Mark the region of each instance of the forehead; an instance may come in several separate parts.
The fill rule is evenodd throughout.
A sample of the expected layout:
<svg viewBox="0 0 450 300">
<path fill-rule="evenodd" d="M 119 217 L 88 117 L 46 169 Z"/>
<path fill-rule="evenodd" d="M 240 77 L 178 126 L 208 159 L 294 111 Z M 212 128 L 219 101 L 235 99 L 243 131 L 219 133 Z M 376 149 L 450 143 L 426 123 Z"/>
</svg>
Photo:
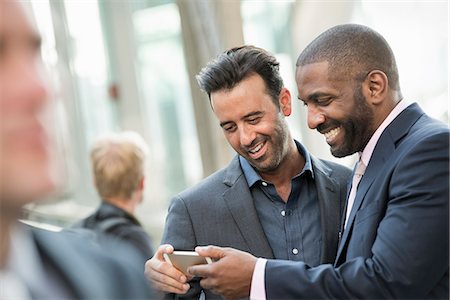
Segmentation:
<svg viewBox="0 0 450 300">
<path fill-rule="evenodd" d="M 258 75 L 252 75 L 244 79 L 231 89 L 224 89 L 211 93 L 211 104 L 215 112 L 222 110 L 228 111 L 231 107 L 234 109 L 238 107 L 247 108 L 258 106 L 268 101 L 272 103 L 271 96 L 267 92 L 266 86 L 264 80 Z"/>
<path fill-rule="evenodd" d="M 340 80 L 333 80 L 330 75 L 329 70 L 329 62 L 319 62 L 297 67 L 296 74 L 296 82 L 300 99 L 305 100 L 311 95 L 315 93 L 321 93 L 334 90 L 340 88 Z"/>
<path fill-rule="evenodd" d="M 38 34 L 32 21 L 32 17 L 31 12 L 24 4 L 19 1 L 0 0 L 0 37 L 2 40 L 9 39 L 32 38 L 37 38 Z"/>
</svg>

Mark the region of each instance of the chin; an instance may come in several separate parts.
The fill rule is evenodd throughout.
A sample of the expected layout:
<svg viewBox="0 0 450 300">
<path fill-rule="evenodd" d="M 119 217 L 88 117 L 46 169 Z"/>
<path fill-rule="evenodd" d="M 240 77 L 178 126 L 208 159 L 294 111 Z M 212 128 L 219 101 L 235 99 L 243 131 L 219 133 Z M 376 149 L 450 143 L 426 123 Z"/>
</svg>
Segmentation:
<svg viewBox="0 0 450 300">
<path fill-rule="evenodd" d="M 335 148 L 331 147 L 330 150 L 331 153 L 334 157 L 341 158 L 348 156 L 356 152 L 356 151 L 351 152 L 351 151 L 345 149 L 339 148 Z"/>
</svg>

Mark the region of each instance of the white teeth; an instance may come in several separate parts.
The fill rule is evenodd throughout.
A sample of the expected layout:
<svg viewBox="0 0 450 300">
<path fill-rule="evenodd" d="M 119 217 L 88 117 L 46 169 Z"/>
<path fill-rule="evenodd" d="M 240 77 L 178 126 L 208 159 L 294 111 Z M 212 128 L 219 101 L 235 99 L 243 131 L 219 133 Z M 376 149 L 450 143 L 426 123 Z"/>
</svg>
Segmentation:
<svg viewBox="0 0 450 300">
<path fill-rule="evenodd" d="M 328 139 L 332 139 L 337 136 L 337 135 L 340 131 L 340 128 L 338 127 L 333 129 L 328 132 L 324 133 L 325 138 Z"/>
<path fill-rule="evenodd" d="M 249 152 L 253 154 L 257 152 L 262 148 L 263 144 L 261 144 L 257 145 L 254 149 L 249 150 Z"/>
</svg>

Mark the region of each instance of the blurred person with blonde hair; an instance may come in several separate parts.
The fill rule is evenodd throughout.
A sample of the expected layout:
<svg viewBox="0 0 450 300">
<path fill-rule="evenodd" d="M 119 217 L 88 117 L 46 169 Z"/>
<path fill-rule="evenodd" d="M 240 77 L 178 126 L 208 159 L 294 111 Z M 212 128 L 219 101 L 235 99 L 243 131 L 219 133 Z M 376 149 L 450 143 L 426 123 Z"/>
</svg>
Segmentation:
<svg viewBox="0 0 450 300">
<path fill-rule="evenodd" d="M 145 159 L 148 153 L 148 146 L 140 135 L 135 132 L 128 131 L 120 133 L 112 133 L 98 138 L 92 147 L 90 156 L 95 186 L 102 201 L 99 207 L 93 214 L 77 223 L 74 227 L 79 227 L 92 230 L 101 235 L 127 243 L 136 248 L 142 255 L 144 262 L 153 255 L 153 251 L 150 238 L 134 215 L 137 207 L 143 200 Z"/>
<path fill-rule="evenodd" d="M 43 116 L 50 104 L 48 87 L 42 77 L 42 65 L 40 57 L 41 39 L 25 7 L 28 3 L 17 1 L 0 0 L 1 17 L 0 22 L 0 299 L 151 299 L 152 295 L 145 279 L 139 268 L 139 261 L 133 257 L 127 257 L 126 264 L 115 257 L 126 254 L 117 247 L 104 254 L 80 239 L 60 232 L 52 232 L 31 227 L 18 222 L 24 205 L 46 197 L 55 190 L 56 184 L 53 172 L 54 156 L 51 152 L 55 148 L 46 129 Z"/>
</svg>

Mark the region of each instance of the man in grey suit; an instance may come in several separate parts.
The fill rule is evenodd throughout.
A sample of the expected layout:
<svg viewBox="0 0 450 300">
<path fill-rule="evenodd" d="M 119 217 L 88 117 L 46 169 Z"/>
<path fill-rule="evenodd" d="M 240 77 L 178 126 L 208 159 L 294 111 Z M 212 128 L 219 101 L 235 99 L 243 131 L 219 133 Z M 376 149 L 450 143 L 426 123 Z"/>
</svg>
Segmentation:
<svg viewBox="0 0 450 300">
<path fill-rule="evenodd" d="M 92 248 L 83 240 L 70 235 L 29 228 L 18 222 L 23 205 L 30 203 L 51 193 L 55 187 L 55 179 L 52 146 L 42 118 L 49 105 L 47 86 L 43 80 L 40 59 L 40 37 L 24 10 L 20 1 L 0 0 L 0 85 L 1 89 L 0 100 L 0 299 L 43 299 L 48 300 L 59 299 L 152 299 L 148 284 L 144 276 L 139 260 L 133 259 L 133 251 L 103 253 L 96 248 Z M 126 259 L 126 263 L 111 255 L 117 254 Z"/>
<path fill-rule="evenodd" d="M 229 143 L 238 154 L 228 166 L 174 197 L 169 209 L 162 241 L 167 245 L 162 245 L 152 259 L 147 262 L 146 268 L 147 276 L 160 291 L 179 294 L 187 298 L 197 298 L 201 290 L 197 279 L 187 283 L 188 278 L 164 261 L 162 254 L 172 252 L 174 248 L 178 250 L 192 250 L 198 245 L 212 244 L 237 248 L 249 252 L 258 257 L 308 261 L 312 265 L 334 261 L 337 249 L 340 221 L 345 200 L 347 180 L 351 172 L 345 167 L 313 157 L 302 144 L 292 138 L 284 117 L 291 115 L 291 94 L 285 87 L 279 73 L 279 64 L 273 56 L 264 50 L 253 46 L 245 46 L 227 50 L 206 66 L 197 77 L 200 87 L 208 94 L 212 108 Z M 208 290 L 204 290 L 206 298 L 219 297 Z"/>
<path fill-rule="evenodd" d="M 251 299 L 449 299 L 449 142 L 450 132 L 448 125 L 428 117 L 416 103 L 411 103 L 402 97 L 395 58 L 386 40 L 377 32 L 365 26 L 353 24 L 344 24 L 329 29 L 312 41 L 299 56 L 296 75 L 299 97 L 308 107 L 308 126 L 324 134 L 333 155 L 340 157 L 358 152 L 360 159 L 355 169 L 344 222 L 345 226 L 335 262 L 314 267 L 305 262 L 294 262 L 283 260 L 265 260 L 237 250 L 214 247 L 195 249 L 199 254 L 221 259 L 211 265 L 190 267 L 189 273 L 204 277 L 200 284 L 232 299 L 251 295 Z"/>
</svg>

